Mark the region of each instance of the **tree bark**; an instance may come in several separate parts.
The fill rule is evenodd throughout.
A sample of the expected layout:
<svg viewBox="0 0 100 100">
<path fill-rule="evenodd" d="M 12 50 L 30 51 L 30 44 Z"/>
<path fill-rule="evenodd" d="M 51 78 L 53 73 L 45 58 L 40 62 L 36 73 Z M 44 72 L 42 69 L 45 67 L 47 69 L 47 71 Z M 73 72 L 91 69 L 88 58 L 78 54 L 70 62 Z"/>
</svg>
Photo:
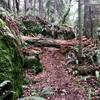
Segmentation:
<svg viewBox="0 0 100 100">
<path fill-rule="evenodd" d="M 8 7 L 10 11 L 11 9 L 11 0 L 8 0 Z"/>
<path fill-rule="evenodd" d="M 34 0 L 34 17 L 36 14 L 36 0 Z"/>
<path fill-rule="evenodd" d="M 81 16 L 81 0 L 79 0 L 78 3 L 78 21 L 79 33 L 79 55 L 80 59 L 82 55 L 82 25 L 81 21 L 82 23 Z"/>
<path fill-rule="evenodd" d="M 45 16 L 45 12 L 43 4 L 43 0 L 38 0 L 39 2 L 39 17 L 44 18 Z"/>
<path fill-rule="evenodd" d="M 59 40 L 47 38 L 31 37 L 29 36 L 30 37 L 26 36 L 21 36 L 21 39 L 22 41 L 26 41 L 32 45 L 33 44 L 34 46 L 34 44 L 38 46 L 40 45 L 41 46 L 48 46 L 52 45 L 50 46 L 63 47 L 67 47 L 72 46 L 79 45 L 79 39 L 75 39 L 77 38 L 70 40 L 61 40 L 57 39 Z M 83 35 L 82 40 L 82 45 L 85 47 L 91 45 L 93 45 L 91 41 L 91 39 L 85 38 Z"/>
<path fill-rule="evenodd" d="M 18 15 L 19 11 L 20 0 L 16 0 L 16 6 L 17 13 Z"/>
<path fill-rule="evenodd" d="M 63 46 L 68 47 L 69 46 L 73 46 L 77 44 L 77 41 L 75 39 L 71 40 L 66 41 L 68 40 L 58 40 L 46 38 L 40 38 L 34 37 L 36 38 L 33 37 L 21 36 L 21 38 L 24 42 L 25 41 L 31 45 L 32 45 L 32 44 L 36 46 L 40 46 L 49 47 L 49 46 L 61 48 L 59 47 Z"/>
<path fill-rule="evenodd" d="M 63 16 L 64 10 L 65 5 L 64 4 L 63 0 L 55 0 L 56 8 L 56 15 L 58 19 L 59 22 Z"/>
<path fill-rule="evenodd" d="M 16 10 L 16 2 L 17 1 L 13 0 L 13 12 L 17 11 Z"/>
<path fill-rule="evenodd" d="M 30 6 L 30 10 L 32 10 L 32 8 L 33 0 L 29 0 Z"/>
<path fill-rule="evenodd" d="M 31 12 L 32 10 L 32 8 L 33 0 L 24 0 L 24 5 L 25 15 L 26 13 L 26 12 L 30 10 Z"/>
<path fill-rule="evenodd" d="M 26 0 L 24 0 L 24 7 L 25 15 L 27 10 L 26 5 Z"/>
<path fill-rule="evenodd" d="M 67 10 L 63 17 L 62 22 L 62 24 L 64 24 L 66 20 L 66 16 L 67 17 L 69 13 L 71 8 L 71 4 L 72 0 L 70 0 L 68 9 Z"/>
</svg>

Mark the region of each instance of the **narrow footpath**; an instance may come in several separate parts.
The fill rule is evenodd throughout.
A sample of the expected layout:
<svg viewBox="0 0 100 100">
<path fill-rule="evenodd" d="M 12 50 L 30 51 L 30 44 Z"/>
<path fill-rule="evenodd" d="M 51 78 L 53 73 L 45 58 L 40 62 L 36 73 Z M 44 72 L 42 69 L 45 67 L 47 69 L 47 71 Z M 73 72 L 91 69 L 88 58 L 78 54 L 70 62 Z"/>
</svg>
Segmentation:
<svg viewBox="0 0 100 100">
<path fill-rule="evenodd" d="M 86 97 L 83 92 L 82 89 L 80 89 L 76 86 L 74 84 L 75 77 L 71 76 L 73 75 L 68 74 L 68 72 L 65 67 L 65 58 L 63 54 L 61 54 L 59 49 L 55 48 L 49 48 L 51 47 L 42 49 L 42 54 L 40 56 L 41 62 L 44 67 L 44 68 L 43 72 L 35 76 L 31 73 L 31 70 L 27 70 L 25 71 L 26 77 L 30 80 L 30 84 L 28 86 L 28 90 L 25 90 L 24 92 L 24 96 L 28 96 L 33 89 L 41 90 L 45 87 L 51 87 L 53 91 L 53 94 L 49 96 L 46 97 L 47 100 L 87 100 Z M 39 81 L 37 82 L 35 83 L 37 84 L 33 84 L 32 81 L 33 79 Z M 26 92 L 27 91 L 29 92 Z"/>
</svg>

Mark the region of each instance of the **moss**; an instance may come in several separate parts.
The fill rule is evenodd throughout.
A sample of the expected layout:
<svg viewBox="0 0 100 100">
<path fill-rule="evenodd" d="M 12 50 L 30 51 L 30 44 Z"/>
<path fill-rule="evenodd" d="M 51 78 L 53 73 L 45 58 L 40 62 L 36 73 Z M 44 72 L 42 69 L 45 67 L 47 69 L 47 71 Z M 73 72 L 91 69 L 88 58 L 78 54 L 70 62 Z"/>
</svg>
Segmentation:
<svg viewBox="0 0 100 100">
<path fill-rule="evenodd" d="M 32 69 L 33 73 L 38 74 L 40 72 L 42 72 L 43 68 L 41 64 L 38 59 L 34 59 L 36 60 L 33 60 L 33 64 Z"/>
<path fill-rule="evenodd" d="M 43 68 L 42 64 L 41 64 L 39 59 L 38 58 L 38 57 L 34 59 L 28 59 L 26 58 L 24 62 L 24 67 L 27 68 L 31 68 L 34 74 L 39 74 L 37 73 L 42 72 Z"/>
<path fill-rule="evenodd" d="M 28 85 L 29 84 L 29 80 L 26 78 L 25 77 L 23 84 L 24 85 Z"/>
<path fill-rule="evenodd" d="M 31 33 L 34 35 L 41 34 L 42 30 L 42 29 L 41 25 L 34 25 L 33 21 L 31 20 L 20 20 L 18 24 L 20 31 L 25 35 L 27 35 Z"/>
<path fill-rule="evenodd" d="M 4 35 L 4 31 L 5 32 L 7 31 L 3 29 L 0 29 L 0 83 L 6 80 L 10 80 L 11 81 L 13 86 L 12 91 L 14 91 L 15 92 L 14 99 L 20 96 L 22 91 L 21 86 L 23 83 L 23 73 L 22 69 L 23 63 L 22 57 L 19 49 L 18 48 L 18 44 L 16 40 L 17 39 L 14 39 L 8 35 Z"/>
</svg>

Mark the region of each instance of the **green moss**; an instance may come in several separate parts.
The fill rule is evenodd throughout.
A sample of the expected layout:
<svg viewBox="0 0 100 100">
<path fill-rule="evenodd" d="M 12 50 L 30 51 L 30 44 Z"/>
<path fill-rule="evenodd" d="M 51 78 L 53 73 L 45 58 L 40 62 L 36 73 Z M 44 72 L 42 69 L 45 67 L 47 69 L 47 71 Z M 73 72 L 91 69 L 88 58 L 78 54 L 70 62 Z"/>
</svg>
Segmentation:
<svg viewBox="0 0 100 100">
<path fill-rule="evenodd" d="M 7 31 L 3 29 L 0 29 L 0 83 L 6 80 L 10 80 L 11 81 L 13 86 L 12 91 L 14 91 L 15 92 L 14 99 L 15 100 L 15 98 L 20 96 L 22 92 L 21 86 L 23 83 L 23 73 L 22 69 L 23 63 L 22 57 L 19 48 L 18 50 L 18 45 L 17 41 L 8 35 L 3 35 L 5 34 L 3 33 Z"/>
<path fill-rule="evenodd" d="M 29 80 L 25 78 L 23 84 L 24 85 L 28 85 L 29 84 Z"/>
<path fill-rule="evenodd" d="M 38 74 L 40 72 L 42 72 L 43 68 L 41 64 L 38 60 L 39 59 L 35 59 L 34 61 L 33 59 L 33 64 L 32 69 L 33 73 Z"/>
<path fill-rule="evenodd" d="M 43 68 L 41 63 L 40 62 L 38 58 L 32 59 L 27 59 L 26 57 L 24 64 L 25 68 L 31 68 L 34 74 L 39 74 L 37 73 L 42 72 Z"/>
<path fill-rule="evenodd" d="M 42 30 L 42 29 L 41 25 L 34 25 L 33 21 L 31 20 L 29 20 L 25 21 L 27 20 L 24 21 L 20 20 L 18 24 L 19 24 L 19 28 L 21 32 L 25 35 L 30 34 L 30 33 L 34 35 L 41 34 Z"/>
</svg>

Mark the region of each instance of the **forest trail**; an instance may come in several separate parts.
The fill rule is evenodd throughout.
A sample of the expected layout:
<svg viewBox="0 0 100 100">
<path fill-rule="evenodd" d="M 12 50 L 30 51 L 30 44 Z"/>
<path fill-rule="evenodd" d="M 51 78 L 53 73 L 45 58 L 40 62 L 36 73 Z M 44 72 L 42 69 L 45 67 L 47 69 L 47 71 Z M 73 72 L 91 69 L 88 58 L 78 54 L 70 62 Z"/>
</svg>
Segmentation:
<svg viewBox="0 0 100 100">
<path fill-rule="evenodd" d="M 52 94 L 54 95 L 47 96 L 47 100 L 88 100 L 85 97 L 84 93 L 75 86 L 74 85 L 73 83 L 75 79 L 73 76 L 68 74 L 68 72 L 65 67 L 65 59 L 64 55 L 61 54 L 59 49 L 54 48 L 50 48 L 51 47 L 47 48 L 44 48 L 42 53 L 40 57 L 42 65 L 44 66 L 44 71 L 41 73 L 35 76 L 31 74 L 31 70 L 27 70 L 26 72 L 26 76 L 30 81 L 29 87 L 28 85 L 29 90 L 25 90 L 28 91 L 28 92 L 29 93 L 25 94 L 25 92 L 24 90 L 24 95 L 26 95 L 29 95 L 30 91 L 34 89 L 41 90 L 45 87 L 51 87 L 54 93 Z M 39 81 L 35 84 L 32 83 L 32 79 Z"/>
</svg>

